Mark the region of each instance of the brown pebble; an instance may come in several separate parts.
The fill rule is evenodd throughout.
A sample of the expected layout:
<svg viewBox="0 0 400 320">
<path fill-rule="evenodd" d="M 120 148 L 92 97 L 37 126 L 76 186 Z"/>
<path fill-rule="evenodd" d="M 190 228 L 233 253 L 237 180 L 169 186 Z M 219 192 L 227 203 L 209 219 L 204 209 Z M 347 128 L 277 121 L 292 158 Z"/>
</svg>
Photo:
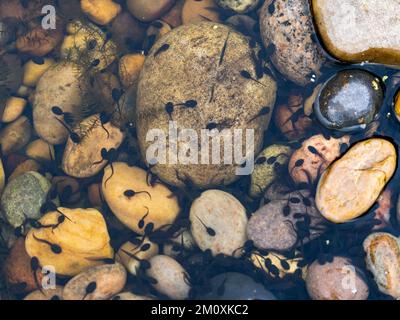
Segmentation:
<svg viewBox="0 0 400 320">
<path fill-rule="evenodd" d="M 11 291 L 16 293 L 20 293 L 29 292 L 34 290 L 38 288 L 37 283 L 40 284 L 43 277 L 40 267 L 36 272 L 37 284 L 35 280 L 34 273 L 31 268 L 31 259 L 27 253 L 25 249 L 25 241 L 23 238 L 19 238 L 14 244 L 5 262 L 4 269 L 5 277 Z"/>
<path fill-rule="evenodd" d="M 197 23 L 203 21 L 210 21 L 219 22 L 219 15 L 216 10 L 212 9 L 218 9 L 218 7 L 213 0 L 205 0 L 201 1 L 193 0 L 186 0 L 182 10 L 182 20 L 183 24 Z"/>
</svg>

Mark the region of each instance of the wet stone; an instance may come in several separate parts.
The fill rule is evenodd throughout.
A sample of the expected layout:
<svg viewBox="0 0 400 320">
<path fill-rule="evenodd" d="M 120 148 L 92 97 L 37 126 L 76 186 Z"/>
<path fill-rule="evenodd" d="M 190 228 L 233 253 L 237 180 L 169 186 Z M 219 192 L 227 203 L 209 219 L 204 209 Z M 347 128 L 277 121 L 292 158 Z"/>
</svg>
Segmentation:
<svg viewBox="0 0 400 320">
<path fill-rule="evenodd" d="M 200 300 L 276 300 L 273 294 L 266 289 L 262 284 L 256 282 L 250 277 L 244 274 L 233 272 L 227 272 L 216 276 L 211 279 L 210 283 L 212 290 L 208 293 L 197 298 Z"/>
<path fill-rule="evenodd" d="M 8 223 L 15 228 L 21 226 L 27 218 L 37 219 L 41 217 L 40 208 L 46 202 L 46 198 L 51 186 L 50 182 L 46 178 L 35 172 L 28 172 L 14 179 L 8 183 L 1 198 L 1 206 L 4 217 L 7 219 Z"/>
<path fill-rule="evenodd" d="M 299 85 L 303 86 L 310 82 L 312 75 L 319 76 L 321 67 L 325 61 L 322 51 L 313 38 L 314 29 L 311 15 L 309 9 L 309 4 L 308 0 L 294 0 L 290 1 L 282 0 L 266 0 L 261 10 L 260 17 L 260 26 L 262 39 L 265 47 L 271 57 L 272 62 L 275 66 L 285 77 Z"/>
<path fill-rule="evenodd" d="M 71 279 L 65 286 L 63 292 L 63 300 L 107 300 L 122 290 L 125 284 L 127 275 L 124 267 L 120 263 L 110 265 L 106 264 L 88 269 Z"/>
<path fill-rule="evenodd" d="M 400 26 L 397 20 L 400 7 L 400 3 L 396 0 L 370 0 L 366 1 L 362 0 L 349 0 L 345 1 L 337 0 L 312 0 L 311 2 L 317 28 L 322 38 L 324 45 L 333 56 L 343 61 L 356 62 L 366 61 L 398 65 L 400 64 L 400 45 L 398 39 L 398 35 L 400 31 Z"/>
<path fill-rule="evenodd" d="M 359 269 L 354 266 L 350 260 L 342 257 L 334 257 L 332 262 L 321 264 L 317 260 L 312 263 L 308 269 L 306 280 L 306 285 L 308 292 L 312 299 L 317 300 L 365 300 L 368 298 L 369 292 L 368 286 L 364 279 L 365 277 L 364 273 Z M 354 276 L 352 284 L 346 285 L 347 278 L 351 277 Z M 351 273 L 355 271 L 355 275 Z"/>
<path fill-rule="evenodd" d="M 365 239 L 363 246 L 366 253 L 366 263 L 367 267 L 372 273 L 380 291 L 391 296 L 396 299 L 400 299 L 400 239 L 388 233 L 373 233 Z"/>
<path fill-rule="evenodd" d="M 319 121 L 327 128 L 347 132 L 365 129 L 376 117 L 379 112 L 383 102 L 384 92 L 379 79 L 374 75 L 366 71 L 353 69 L 355 70 L 345 70 L 336 74 L 323 85 L 315 102 L 314 107 L 314 111 Z"/>
<path fill-rule="evenodd" d="M 297 246 L 302 242 L 307 243 L 310 239 L 314 239 L 322 233 L 324 220 L 318 212 L 315 206 L 314 200 L 306 189 L 301 191 L 293 192 L 287 194 L 281 199 L 272 201 L 263 206 L 252 215 L 247 226 L 247 232 L 248 238 L 254 242 L 255 247 L 261 249 L 283 251 L 292 249 Z M 305 203 L 303 199 L 307 199 Z"/>
</svg>

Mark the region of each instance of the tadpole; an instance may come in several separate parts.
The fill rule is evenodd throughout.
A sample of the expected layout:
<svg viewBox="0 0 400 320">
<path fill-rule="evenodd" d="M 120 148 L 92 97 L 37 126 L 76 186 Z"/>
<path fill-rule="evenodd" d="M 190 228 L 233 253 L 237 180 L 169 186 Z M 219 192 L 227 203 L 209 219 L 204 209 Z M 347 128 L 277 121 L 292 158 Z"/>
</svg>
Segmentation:
<svg viewBox="0 0 400 320">
<path fill-rule="evenodd" d="M 83 300 L 85 300 L 88 295 L 93 293 L 97 288 L 97 283 L 95 282 L 90 282 L 85 289 L 85 294 L 82 299 Z"/>
<path fill-rule="evenodd" d="M 33 232 L 33 236 L 36 241 L 43 243 L 49 246 L 51 250 L 54 254 L 60 254 L 62 253 L 62 249 L 59 245 L 51 243 L 51 242 L 44 239 L 37 238 L 35 234 Z"/>
<path fill-rule="evenodd" d="M 196 217 L 200 222 L 206 230 L 207 234 L 212 237 L 216 236 L 216 233 L 214 229 L 208 226 L 196 215 Z"/>
<path fill-rule="evenodd" d="M 143 194 L 143 193 L 148 195 L 151 201 L 152 198 L 151 195 L 148 191 L 139 191 L 137 192 L 131 189 L 124 191 L 124 196 L 128 198 L 131 198 L 137 195 L 142 194 Z"/>
</svg>

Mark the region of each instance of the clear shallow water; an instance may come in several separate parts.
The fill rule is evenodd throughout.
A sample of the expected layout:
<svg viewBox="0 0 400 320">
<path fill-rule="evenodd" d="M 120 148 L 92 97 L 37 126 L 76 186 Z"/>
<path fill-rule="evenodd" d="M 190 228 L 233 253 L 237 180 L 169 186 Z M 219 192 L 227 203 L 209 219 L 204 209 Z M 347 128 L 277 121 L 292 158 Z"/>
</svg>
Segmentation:
<svg viewBox="0 0 400 320">
<path fill-rule="evenodd" d="M 177 258 L 189 272 L 194 291 L 193 295 L 194 299 L 207 289 L 211 277 L 222 272 L 233 271 L 244 273 L 259 281 L 278 298 L 287 299 L 307 299 L 308 295 L 305 289 L 304 281 L 295 277 L 289 276 L 282 279 L 277 279 L 254 267 L 249 259 L 251 248 L 249 247 L 240 259 L 236 259 L 224 257 L 213 257 L 196 249 L 191 251 L 183 250 Z M 392 104 L 397 87 L 392 86 L 393 75 L 397 70 L 382 65 L 370 64 L 358 64 L 352 65 L 339 62 L 327 55 L 328 61 L 323 69 L 322 75 L 317 82 L 311 82 L 305 87 L 299 87 L 284 78 L 274 69 L 278 86 L 278 95 L 276 105 L 285 104 L 290 93 L 298 93 L 305 98 L 309 96 L 318 83 L 322 83 L 341 70 L 357 68 L 369 71 L 380 77 L 389 77 L 385 82 L 385 100 L 379 114 L 379 126 L 374 136 L 381 136 L 392 141 L 398 146 L 400 142 L 400 125 L 394 117 L 392 110 Z M 345 225 L 328 224 L 325 234 L 300 248 L 305 262 L 310 263 L 316 259 L 327 260 L 334 255 L 346 255 L 358 266 L 365 271 L 364 256 L 362 242 L 371 231 L 372 227 L 371 223 L 374 207 L 362 217 Z M 323 129 L 315 120 L 312 127 L 308 129 L 305 137 L 298 141 L 286 141 L 272 120 L 270 127 L 265 133 L 264 147 L 276 143 L 287 143 L 295 147 L 308 137 L 322 132 L 326 135 L 338 136 L 343 134 Z M 232 185 L 220 188 L 236 196 L 245 206 L 249 215 L 259 207 L 259 199 L 253 201 L 246 195 L 249 188 L 249 177 L 245 177 Z M 109 222 L 109 231 L 115 249 L 135 235 L 131 232 L 122 230 L 113 227 L 111 222 L 113 214 L 105 205 L 103 210 Z M 380 231 L 388 231 L 397 236 L 400 232 L 399 225 L 395 218 L 396 214 L 397 189 L 400 177 L 398 170 L 388 186 L 393 192 L 391 218 L 391 227 Z M 179 194 L 182 208 L 181 218 L 187 218 L 192 200 L 199 194 L 200 190 L 192 190 L 189 185 L 185 192 L 175 190 Z M 129 282 L 136 288 L 146 293 L 152 291 L 151 286 L 140 277 L 130 277 Z M 387 297 L 378 291 L 371 275 L 367 273 L 366 280 L 370 286 L 370 299 L 387 299 Z M 60 163 L 64 147 L 56 147 L 56 160 L 54 166 L 49 166 L 46 170 L 53 173 L 61 173 L 57 167 Z M 80 180 L 82 189 L 86 188 L 90 183 L 101 181 L 102 174 L 92 178 Z M 365 139 L 364 132 L 352 135 L 351 143 Z M 132 154 L 131 148 L 126 144 L 119 149 L 120 153 Z M 279 178 L 283 181 L 291 181 L 286 169 Z M 133 158 L 128 159 L 137 165 L 141 165 L 138 160 Z M 31 119 L 31 109 L 27 108 L 26 115 Z M 258 19 L 253 12 L 252 17 Z M 143 47 L 134 49 L 147 49 Z M 22 57 L 24 61 L 28 57 Z"/>
</svg>

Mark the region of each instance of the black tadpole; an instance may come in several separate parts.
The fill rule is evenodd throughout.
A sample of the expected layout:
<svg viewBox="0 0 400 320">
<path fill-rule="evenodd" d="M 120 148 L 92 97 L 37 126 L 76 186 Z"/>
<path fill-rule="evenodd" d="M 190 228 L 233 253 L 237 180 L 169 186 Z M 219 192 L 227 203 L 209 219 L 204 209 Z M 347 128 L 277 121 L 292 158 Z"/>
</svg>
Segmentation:
<svg viewBox="0 0 400 320">
<path fill-rule="evenodd" d="M 146 214 L 142 217 L 138 223 L 138 225 L 139 229 L 143 229 L 145 224 L 145 219 L 148 215 L 149 214 L 149 210 L 148 207 L 145 207 L 147 210 Z"/>
<path fill-rule="evenodd" d="M 162 53 L 167 51 L 170 47 L 170 45 L 166 43 L 164 44 L 154 53 L 154 57 L 155 57 Z"/>
<path fill-rule="evenodd" d="M 260 81 L 253 77 L 251 75 L 248 71 L 244 70 L 243 70 L 239 72 L 241 73 L 240 74 L 243 78 L 254 81 L 255 82 L 262 86 L 266 87 L 266 85 L 260 82 Z"/>
<path fill-rule="evenodd" d="M 124 196 L 128 197 L 126 198 L 131 198 L 137 195 L 142 194 L 143 194 L 143 193 L 148 195 L 151 201 L 152 197 L 151 199 L 151 194 L 149 192 L 145 191 L 140 191 L 136 192 L 136 191 L 129 189 L 131 190 L 127 190 L 124 192 Z"/>
<path fill-rule="evenodd" d="M 271 110 L 270 107 L 263 107 L 258 114 L 249 120 L 249 123 L 262 116 L 264 116 L 270 113 Z"/>
<path fill-rule="evenodd" d="M 208 235 L 212 237 L 216 236 L 216 233 L 214 229 L 208 226 L 197 216 L 196 217 L 204 227 L 205 228 Z"/>
<path fill-rule="evenodd" d="M 85 290 L 85 294 L 82 299 L 83 300 L 85 300 L 88 295 L 93 293 L 97 288 L 97 283 L 95 282 L 90 282 L 87 286 Z"/>
<path fill-rule="evenodd" d="M 33 234 L 34 239 L 39 242 L 43 243 L 49 246 L 51 250 L 54 254 L 60 254 L 62 252 L 62 248 L 58 245 L 56 244 L 54 244 L 48 241 L 43 239 L 37 238 L 35 234 Z"/>
</svg>

